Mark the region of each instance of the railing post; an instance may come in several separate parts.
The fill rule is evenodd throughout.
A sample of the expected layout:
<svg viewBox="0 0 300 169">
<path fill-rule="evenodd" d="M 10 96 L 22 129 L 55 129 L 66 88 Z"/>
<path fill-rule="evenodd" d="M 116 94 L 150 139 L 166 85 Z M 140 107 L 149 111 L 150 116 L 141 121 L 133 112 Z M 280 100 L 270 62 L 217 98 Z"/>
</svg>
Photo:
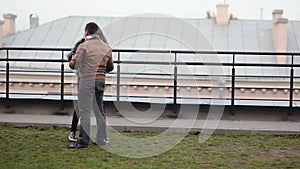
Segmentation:
<svg viewBox="0 0 300 169">
<path fill-rule="evenodd" d="M 174 65 L 174 79 L 173 94 L 173 112 L 176 113 L 177 113 L 177 84 L 178 86 L 177 81 L 177 53 L 175 53 L 175 57 L 174 62 L 175 60 Z"/>
<path fill-rule="evenodd" d="M 7 58 L 6 67 L 6 108 L 9 108 L 10 106 L 10 101 L 9 96 L 10 92 L 9 94 L 10 91 L 9 86 L 10 80 L 9 75 L 10 77 L 10 73 L 9 70 L 10 72 L 9 68 L 10 70 L 9 65 L 9 51 L 7 48 L 7 55 L 6 60 Z"/>
<path fill-rule="evenodd" d="M 60 97 L 61 101 L 61 110 L 64 110 L 64 105 L 65 107 L 64 100 L 64 57 L 63 59 L 64 55 L 64 51 L 62 50 L 61 65 L 61 94 L 60 92 L 61 98 Z"/>
<path fill-rule="evenodd" d="M 294 62 L 294 55 L 292 55 L 292 60 L 290 74 L 290 87 L 289 92 L 290 90 L 289 103 L 289 111 L 287 115 L 290 116 L 292 116 L 293 112 L 293 99 L 294 83 L 294 70 L 293 66 Z"/>
<path fill-rule="evenodd" d="M 116 97 L 117 102 L 117 106 L 115 106 L 117 112 L 119 112 L 119 108 L 120 96 L 120 52 L 118 52 L 118 56 L 117 61 L 118 59 L 117 66 L 117 99 Z"/>
<path fill-rule="evenodd" d="M 232 72 L 231 87 L 231 101 L 230 114 L 233 115 L 235 114 L 235 109 L 234 111 L 235 103 L 235 54 L 233 54 L 233 59 Z"/>
</svg>

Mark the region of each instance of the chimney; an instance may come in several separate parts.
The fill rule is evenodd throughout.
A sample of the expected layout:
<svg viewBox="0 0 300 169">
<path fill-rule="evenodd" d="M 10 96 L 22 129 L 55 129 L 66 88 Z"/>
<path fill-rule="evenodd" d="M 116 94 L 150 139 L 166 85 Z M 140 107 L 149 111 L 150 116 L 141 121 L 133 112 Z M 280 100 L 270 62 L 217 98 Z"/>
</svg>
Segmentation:
<svg viewBox="0 0 300 169">
<path fill-rule="evenodd" d="M 13 14 L 9 13 L 10 14 L 5 14 L 3 15 L 4 19 L 3 32 L 3 36 L 5 37 L 10 35 L 15 34 L 16 30 L 15 24 L 15 20 L 17 16 Z"/>
<path fill-rule="evenodd" d="M 274 24 L 277 20 L 278 18 L 282 18 L 283 10 L 279 9 L 275 9 L 275 11 L 274 9 L 272 13 L 273 17 L 273 26 Z"/>
<path fill-rule="evenodd" d="M 4 46 L 3 45 L 3 27 L 4 21 L 2 20 L 0 20 L 0 47 Z"/>
<path fill-rule="evenodd" d="M 37 27 L 39 24 L 39 19 L 38 15 L 34 14 L 30 14 L 29 18 L 30 20 L 30 29 L 33 28 Z"/>
<path fill-rule="evenodd" d="M 224 26 L 228 25 L 229 21 L 229 14 L 228 10 L 229 6 L 228 4 L 219 4 L 215 7 L 217 7 L 217 13 L 216 20 L 216 24 L 220 26 Z"/>
<path fill-rule="evenodd" d="M 282 18 L 283 10 L 279 10 L 277 9 L 273 11 L 273 24 L 272 29 L 273 39 L 273 43 L 275 51 L 276 52 L 287 52 L 287 27 L 288 19 L 284 18 Z M 278 55 L 277 58 L 277 63 L 280 64 L 285 64 L 286 62 L 286 56 L 284 55 Z"/>
</svg>

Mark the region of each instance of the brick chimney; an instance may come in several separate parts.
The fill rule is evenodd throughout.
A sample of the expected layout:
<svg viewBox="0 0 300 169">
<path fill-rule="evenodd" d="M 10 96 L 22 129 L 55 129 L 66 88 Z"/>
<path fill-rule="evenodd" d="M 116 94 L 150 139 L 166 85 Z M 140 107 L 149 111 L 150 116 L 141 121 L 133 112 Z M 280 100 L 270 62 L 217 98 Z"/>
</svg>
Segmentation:
<svg viewBox="0 0 300 169">
<path fill-rule="evenodd" d="M 224 26 L 228 25 L 229 21 L 229 14 L 228 10 L 229 6 L 228 4 L 219 4 L 215 7 L 217 7 L 217 13 L 216 20 L 216 24 L 220 26 Z"/>
<path fill-rule="evenodd" d="M 284 18 L 282 18 L 283 10 L 279 10 L 277 9 L 273 11 L 273 23 L 272 27 L 273 41 L 275 52 L 287 52 L 287 29 L 288 19 Z M 284 55 L 278 55 L 277 58 L 277 63 L 280 64 L 285 64 L 286 62 L 286 56 Z"/>
<path fill-rule="evenodd" d="M 3 36 L 5 37 L 10 35 L 15 34 L 16 30 L 15 24 L 15 20 L 17 16 L 13 14 L 9 13 L 7 14 L 5 14 L 3 15 L 4 19 L 3 32 Z"/>
<path fill-rule="evenodd" d="M 275 22 L 276 22 L 278 18 L 282 18 L 283 12 L 283 10 L 279 9 L 275 9 L 275 11 L 274 9 L 272 13 L 273 17 L 273 26 Z"/>
<path fill-rule="evenodd" d="M 0 47 L 4 46 L 3 45 L 3 27 L 4 21 L 2 20 L 0 20 Z"/>
</svg>

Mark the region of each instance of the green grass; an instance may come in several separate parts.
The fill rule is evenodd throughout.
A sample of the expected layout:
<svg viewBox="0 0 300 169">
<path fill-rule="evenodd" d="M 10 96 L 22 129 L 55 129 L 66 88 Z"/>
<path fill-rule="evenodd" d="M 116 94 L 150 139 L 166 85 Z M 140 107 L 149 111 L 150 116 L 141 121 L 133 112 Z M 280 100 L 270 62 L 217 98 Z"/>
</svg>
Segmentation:
<svg viewBox="0 0 300 169">
<path fill-rule="evenodd" d="M 0 127 L 0 169 L 29 168 L 57 168 L 61 169 L 76 168 L 271 168 L 300 168 L 300 137 L 292 136 L 272 136 L 248 135 L 244 136 L 222 135 L 215 135 L 209 138 L 206 142 L 201 144 L 198 142 L 199 136 L 190 134 L 186 137 L 179 144 L 169 151 L 163 154 L 153 157 L 138 159 L 129 158 L 118 156 L 104 150 L 100 147 L 95 146 L 91 146 L 87 149 L 79 149 L 71 150 L 66 148 L 69 143 L 66 138 L 69 132 L 67 129 L 54 129 L 24 128 Z M 133 137 L 146 137 L 156 134 L 150 133 L 123 133 Z"/>
</svg>

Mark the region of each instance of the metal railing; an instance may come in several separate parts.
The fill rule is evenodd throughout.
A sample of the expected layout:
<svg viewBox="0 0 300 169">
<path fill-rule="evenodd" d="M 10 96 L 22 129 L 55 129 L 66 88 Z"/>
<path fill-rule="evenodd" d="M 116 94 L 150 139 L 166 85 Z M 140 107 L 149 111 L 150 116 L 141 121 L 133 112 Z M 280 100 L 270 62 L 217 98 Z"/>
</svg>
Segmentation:
<svg viewBox="0 0 300 169">
<path fill-rule="evenodd" d="M 113 61 L 117 65 L 116 68 L 117 83 L 116 86 L 116 101 L 119 103 L 121 95 L 120 97 L 121 77 L 121 64 L 143 64 L 166 65 L 173 66 L 173 74 L 171 74 L 173 77 L 173 102 L 174 110 L 176 110 L 178 96 L 177 95 L 177 86 L 178 76 L 184 76 L 178 73 L 178 66 L 182 65 L 195 66 L 222 66 L 231 67 L 231 74 L 226 76 L 231 78 L 230 112 L 234 115 L 235 109 L 235 103 L 236 99 L 235 95 L 236 83 L 236 77 L 242 77 L 237 75 L 236 74 L 236 67 L 243 67 L 241 66 L 250 67 L 282 67 L 289 68 L 290 72 L 289 76 L 281 76 L 285 78 L 289 78 L 289 108 L 288 115 L 292 115 L 293 110 L 294 86 L 294 79 L 299 77 L 295 76 L 294 68 L 300 67 L 300 64 L 294 64 L 294 58 L 300 56 L 300 52 L 282 52 L 278 53 L 270 52 L 249 52 L 227 51 L 194 51 L 172 50 L 136 50 L 118 49 L 114 49 L 113 52 L 117 54 L 117 59 Z M 68 62 L 65 57 L 65 52 L 70 51 L 70 48 L 33 48 L 11 47 L 2 47 L 0 51 L 6 52 L 6 58 L 0 58 L 0 62 L 6 62 L 5 71 L 5 77 L 6 75 L 5 84 L 5 94 L 6 106 L 9 107 L 10 105 L 10 94 L 12 94 L 10 91 L 10 72 L 11 74 L 10 65 L 11 62 L 48 62 L 59 63 L 61 64 L 60 71 L 60 94 L 61 108 L 63 111 L 65 104 L 64 92 L 65 90 L 65 70 L 64 63 Z M 213 62 L 184 62 L 178 61 L 178 55 L 182 54 L 207 54 L 228 55 L 232 56 L 232 62 L 221 63 Z M 285 64 L 263 63 L 236 63 L 236 57 L 239 55 L 246 55 L 250 57 L 256 55 L 274 56 L 283 55 L 290 57 L 291 62 Z M 10 58 L 10 51 L 40 51 L 61 52 L 61 59 L 37 59 L 15 58 Z M 122 60 L 122 54 L 126 53 L 133 53 L 166 54 L 170 54 L 174 56 L 173 61 L 164 62 L 158 61 L 146 61 Z M 250 76 L 253 77 L 260 77 L 258 76 Z M 144 74 L 147 75 L 152 75 L 150 74 Z"/>
</svg>

